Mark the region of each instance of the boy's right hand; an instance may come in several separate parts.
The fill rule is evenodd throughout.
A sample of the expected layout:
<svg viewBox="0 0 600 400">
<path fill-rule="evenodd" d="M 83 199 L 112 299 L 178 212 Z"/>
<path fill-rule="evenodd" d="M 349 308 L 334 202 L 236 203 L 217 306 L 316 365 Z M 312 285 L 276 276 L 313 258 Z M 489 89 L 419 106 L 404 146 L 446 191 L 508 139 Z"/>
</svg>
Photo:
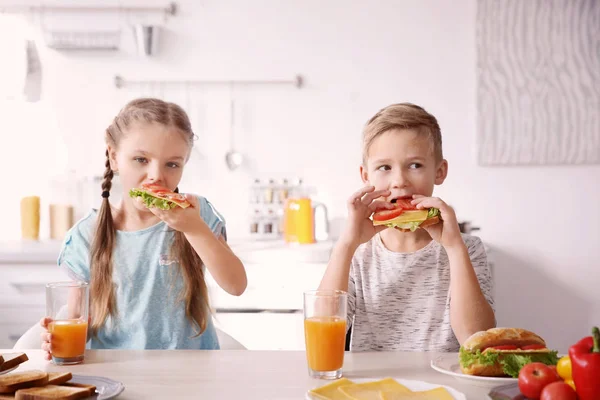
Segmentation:
<svg viewBox="0 0 600 400">
<path fill-rule="evenodd" d="M 394 209 L 393 205 L 387 202 L 376 199 L 382 196 L 386 196 L 390 195 L 390 190 L 381 190 L 375 191 L 374 186 L 366 186 L 352 195 L 349 199 L 347 204 L 348 210 L 348 222 L 341 239 L 353 245 L 357 246 L 368 241 L 377 233 L 388 228 L 385 226 L 374 226 L 370 217 L 375 211 L 383 209 Z"/>
<path fill-rule="evenodd" d="M 51 347 L 50 343 L 51 335 L 48 331 L 48 325 L 52 322 L 52 318 L 46 317 L 41 319 L 40 324 L 42 328 L 41 339 L 41 349 L 46 352 L 45 357 L 47 360 L 51 360 Z"/>
</svg>

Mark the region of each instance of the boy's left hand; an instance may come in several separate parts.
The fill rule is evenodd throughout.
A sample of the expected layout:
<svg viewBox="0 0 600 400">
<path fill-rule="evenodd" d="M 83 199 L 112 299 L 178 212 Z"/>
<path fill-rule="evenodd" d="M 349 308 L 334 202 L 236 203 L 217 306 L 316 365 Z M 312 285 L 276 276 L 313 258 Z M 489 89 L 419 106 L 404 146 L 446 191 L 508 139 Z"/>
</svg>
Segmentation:
<svg viewBox="0 0 600 400">
<path fill-rule="evenodd" d="M 436 208 L 440 210 L 440 223 L 427 226 L 421 229 L 425 229 L 435 241 L 439 242 L 446 249 L 458 246 L 464 246 L 464 242 L 462 238 L 454 210 L 442 200 L 436 197 L 427 197 L 420 195 L 413 195 L 414 199 L 410 202 L 418 208 L 416 209 Z"/>
<path fill-rule="evenodd" d="M 169 210 L 164 210 L 153 207 L 148 209 L 154 214 L 167 224 L 172 229 L 185 233 L 193 230 L 199 225 L 197 224 L 205 223 L 200 214 L 199 209 L 199 204 L 198 199 L 194 196 L 189 194 L 185 194 L 187 200 L 190 202 L 191 206 L 184 209 L 178 206 Z M 137 197 L 138 201 L 141 201 L 141 198 Z"/>
</svg>

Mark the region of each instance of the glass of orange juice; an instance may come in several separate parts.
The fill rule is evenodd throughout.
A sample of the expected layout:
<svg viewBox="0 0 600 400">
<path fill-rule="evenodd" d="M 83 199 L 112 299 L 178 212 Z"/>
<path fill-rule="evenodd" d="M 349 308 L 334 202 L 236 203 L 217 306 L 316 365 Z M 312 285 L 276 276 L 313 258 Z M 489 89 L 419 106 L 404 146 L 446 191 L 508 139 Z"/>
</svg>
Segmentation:
<svg viewBox="0 0 600 400">
<path fill-rule="evenodd" d="M 347 293 L 339 290 L 317 290 L 304 292 L 304 320 L 306 351 L 309 375 L 314 378 L 323 379 L 337 379 L 342 377 L 342 370 L 345 346 L 347 307 Z"/>
<path fill-rule="evenodd" d="M 46 306 L 47 314 L 52 320 L 48 326 L 48 330 L 51 335 L 50 345 L 53 364 L 62 365 L 78 364 L 83 362 L 88 333 L 89 293 L 89 287 L 86 282 L 62 282 L 50 283 L 46 285 Z"/>
</svg>

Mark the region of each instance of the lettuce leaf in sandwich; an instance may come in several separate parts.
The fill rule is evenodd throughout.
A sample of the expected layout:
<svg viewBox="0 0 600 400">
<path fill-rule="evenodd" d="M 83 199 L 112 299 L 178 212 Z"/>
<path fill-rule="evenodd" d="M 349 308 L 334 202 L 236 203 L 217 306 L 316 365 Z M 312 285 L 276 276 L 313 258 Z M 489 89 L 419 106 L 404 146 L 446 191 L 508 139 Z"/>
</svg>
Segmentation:
<svg viewBox="0 0 600 400">
<path fill-rule="evenodd" d="M 167 199 L 161 198 L 156 197 L 149 193 L 140 189 L 134 188 L 129 191 L 130 197 L 134 198 L 141 197 L 145 205 L 150 208 L 153 207 L 163 210 L 169 210 L 175 208 L 177 204 Z"/>
<path fill-rule="evenodd" d="M 479 350 L 472 352 L 468 351 L 461 346 L 459 353 L 459 361 L 465 368 L 477 363 L 484 366 L 491 366 L 497 363 L 501 365 L 505 374 L 517 379 L 520 369 L 527 364 L 534 362 L 540 362 L 549 365 L 555 365 L 558 361 L 557 351 L 550 351 L 542 353 L 510 353 L 486 351 L 482 352 Z"/>
</svg>

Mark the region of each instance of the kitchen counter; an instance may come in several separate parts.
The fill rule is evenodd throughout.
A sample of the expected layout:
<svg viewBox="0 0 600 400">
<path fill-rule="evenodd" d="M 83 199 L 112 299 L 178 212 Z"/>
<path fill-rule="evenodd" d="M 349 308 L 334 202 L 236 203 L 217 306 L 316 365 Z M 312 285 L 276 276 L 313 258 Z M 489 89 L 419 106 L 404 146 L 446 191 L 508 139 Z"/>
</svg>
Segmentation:
<svg viewBox="0 0 600 400">
<path fill-rule="evenodd" d="M 228 242 L 230 246 L 242 261 L 248 263 L 283 263 L 290 259 L 299 263 L 327 263 L 333 246 L 333 241 L 329 240 L 312 244 L 299 245 L 286 243 L 282 240 L 269 240 L 259 241 L 241 238 L 233 238 Z M 27 263 L 34 264 L 55 264 L 63 241 L 53 240 L 43 240 L 37 241 L 29 240 L 13 241 L 0 242 L 0 264 L 12 263 L 23 264 Z"/>
<path fill-rule="evenodd" d="M 17 371 L 35 369 L 49 371 L 69 371 L 74 374 L 106 377 L 124 383 L 125 389 L 118 400 L 139 399 L 251 399 L 304 399 L 306 391 L 329 382 L 308 378 L 305 353 L 301 351 L 208 351 L 162 350 L 141 351 L 87 350 L 85 364 L 59 367 L 44 360 L 42 350 L 27 350 L 27 354 L 30 360 L 20 366 Z M 344 363 L 344 376 L 350 379 L 393 377 L 403 379 L 420 380 L 435 384 L 447 385 L 465 394 L 468 400 L 486 400 L 489 389 L 471 385 L 435 371 L 430 366 L 430 361 L 441 353 L 416 353 L 391 352 L 351 353 L 347 352 Z M 0 352 L 12 352 L 7 349 Z"/>
</svg>

